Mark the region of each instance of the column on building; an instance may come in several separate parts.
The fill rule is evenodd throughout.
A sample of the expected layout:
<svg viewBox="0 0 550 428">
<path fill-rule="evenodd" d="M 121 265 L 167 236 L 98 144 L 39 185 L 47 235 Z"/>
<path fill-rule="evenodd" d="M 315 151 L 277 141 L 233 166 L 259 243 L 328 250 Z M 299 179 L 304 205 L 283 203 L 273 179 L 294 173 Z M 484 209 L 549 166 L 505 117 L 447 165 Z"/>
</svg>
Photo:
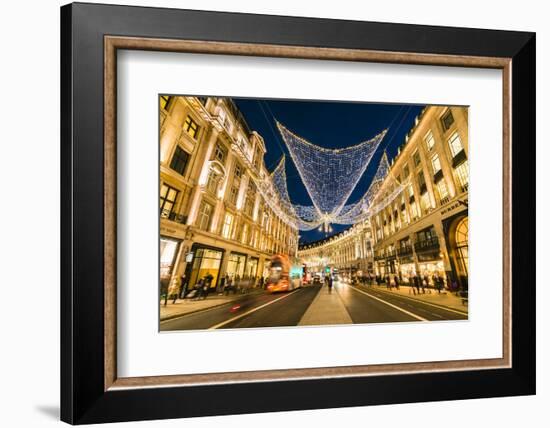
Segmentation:
<svg viewBox="0 0 550 428">
<path fill-rule="evenodd" d="M 206 182 L 210 166 L 209 160 L 215 147 L 219 132 L 215 128 L 211 128 L 211 133 L 205 145 L 199 147 L 199 151 L 197 154 L 197 158 L 194 167 L 198 169 L 191 176 L 198 176 L 199 178 L 193 190 L 190 206 L 189 213 L 187 220 L 187 225 L 193 225 L 197 216 L 201 198 L 202 187 Z"/>
<path fill-rule="evenodd" d="M 420 138 L 417 144 L 419 153 L 421 158 L 421 163 L 427 190 L 430 200 L 431 208 L 436 208 L 436 203 L 433 180 L 431 161 L 428 157 L 424 149 L 424 142 Z"/>
<path fill-rule="evenodd" d="M 211 224 L 210 231 L 214 233 L 217 233 L 223 223 L 223 219 L 225 211 L 224 208 L 224 197 L 229 183 L 234 162 L 234 153 L 230 150 L 228 154 L 225 166 L 225 174 L 218 188 L 217 197 L 216 203 L 212 220 Z"/>
</svg>

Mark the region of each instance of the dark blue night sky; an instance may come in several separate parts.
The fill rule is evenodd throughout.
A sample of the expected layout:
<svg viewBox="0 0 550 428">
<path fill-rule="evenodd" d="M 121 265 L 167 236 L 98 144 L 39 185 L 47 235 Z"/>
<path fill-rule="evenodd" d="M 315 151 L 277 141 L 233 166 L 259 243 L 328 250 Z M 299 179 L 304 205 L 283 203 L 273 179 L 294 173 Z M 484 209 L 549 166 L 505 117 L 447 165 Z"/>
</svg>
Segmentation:
<svg viewBox="0 0 550 428">
<path fill-rule="evenodd" d="M 327 148 L 344 148 L 372 138 L 385 128 L 389 130 L 347 203 L 355 202 L 365 193 L 375 172 L 382 153 L 386 148 L 390 161 L 397 153 L 397 148 L 403 144 L 406 133 L 413 127 L 415 118 L 425 106 L 421 105 L 413 105 L 319 101 L 299 101 L 232 98 L 242 113 L 251 129 L 257 131 L 264 139 L 267 151 L 264 159 L 267 167 L 271 172 L 284 153 L 286 157 L 286 168 L 288 191 L 292 202 L 304 205 L 313 205 L 284 143 L 277 129 L 275 119 L 282 123 L 285 127 L 312 143 Z M 300 232 L 301 243 L 315 241 L 325 237 L 324 232 L 314 231 Z M 335 234 L 350 226 L 332 225 Z"/>
</svg>

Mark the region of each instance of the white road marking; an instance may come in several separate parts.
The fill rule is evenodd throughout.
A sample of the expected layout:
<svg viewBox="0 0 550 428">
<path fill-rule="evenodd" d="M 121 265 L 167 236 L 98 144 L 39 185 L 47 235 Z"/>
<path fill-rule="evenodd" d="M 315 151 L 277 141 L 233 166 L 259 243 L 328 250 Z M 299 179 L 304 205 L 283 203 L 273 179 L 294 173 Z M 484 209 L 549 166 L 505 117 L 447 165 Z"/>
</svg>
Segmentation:
<svg viewBox="0 0 550 428">
<path fill-rule="evenodd" d="M 364 291 L 351 286 L 352 289 L 369 297 L 387 305 L 408 315 L 412 317 L 421 321 L 428 321 L 428 320 L 404 309 L 375 296 Z"/>
<path fill-rule="evenodd" d="M 262 305 L 252 309 L 239 315 L 219 323 L 209 328 L 209 330 L 213 329 L 217 329 L 226 325 L 241 318 L 259 310 L 269 305 L 288 297 L 300 289 L 295 289 L 295 290 L 276 299 L 268 302 Z"/>
<path fill-rule="evenodd" d="M 461 311 L 456 309 L 452 309 L 445 306 L 432 303 L 428 302 L 418 299 L 399 294 L 398 296 L 407 299 L 438 308 L 444 310 L 462 315 L 464 315 L 468 316 L 468 312 Z"/>
</svg>

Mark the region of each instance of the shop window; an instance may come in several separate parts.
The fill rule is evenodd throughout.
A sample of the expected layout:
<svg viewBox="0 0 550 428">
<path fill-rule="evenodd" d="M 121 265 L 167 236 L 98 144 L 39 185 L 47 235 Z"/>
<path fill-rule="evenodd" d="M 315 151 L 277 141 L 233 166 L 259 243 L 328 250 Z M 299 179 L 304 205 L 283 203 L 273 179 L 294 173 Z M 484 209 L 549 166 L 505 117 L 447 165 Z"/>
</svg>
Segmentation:
<svg viewBox="0 0 550 428">
<path fill-rule="evenodd" d="M 169 218 L 174 208 L 179 191 L 172 187 L 166 184 L 162 184 L 160 192 L 160 216 L 163 218 Z"/>
<path fill-rule="evenodd" d="M 183 127 L 187 134 L 194 139 L 196 139 L 199 131 L 199 127 L 197 123 L 188 115 L 184 123 Z"/>
<path fill-rule="evenodd" d="M 231 253 L 228 262 L 227 271 L 227 275 L 235 281 L 240 279 L 244 276 L 246 263 L 246 255 L 237 253 Z"/>
<path fill-rule="evenodd" d="M 464 217 L 457 226 L 455 234 L 455 240 L 457 249 L 457 253 L 460 263 L 460 268 L 463 274 L 466 276 L 468 275 L 468 232 L 469 226 L 468 221 L 468 217 Z"/>
<path fill-rule="evenodd" d="M 160 276 L 161 280 L 165 279 L 169 279 L 172 272 L 173 265 L 177 251 L 178 245 L 178 241 L 167 238 L 161 237 L 160 240 Z"/>
<path fill-rule="evenodd" d="M 190 156 L 186 151 L 185 151 L 178 145 L 176 148 L 171 160 L 170 168 L 175 171 L 182 175 L 184 175 Z"/>
<path fill-rule="evenodd" d="M 204 248 L 196 248 L 194 251 L 194 257 L 190 277 L 189 283 L 191 287 L 195 287 L 198 281 L 202 279 L 205 280 L 209 280 L 210 288 L 215 288 L 217 284 L 220 269 L 221 261 L 223 253 L 220 251 Z"/>
</svg>

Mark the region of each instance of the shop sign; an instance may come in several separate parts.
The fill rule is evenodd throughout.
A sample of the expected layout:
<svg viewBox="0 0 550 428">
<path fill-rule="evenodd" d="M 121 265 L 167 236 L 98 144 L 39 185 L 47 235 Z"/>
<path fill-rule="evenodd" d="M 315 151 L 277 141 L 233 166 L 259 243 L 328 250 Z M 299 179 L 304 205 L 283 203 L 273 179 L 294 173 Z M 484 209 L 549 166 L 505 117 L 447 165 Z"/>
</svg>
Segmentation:
<svg viewBox="0 0 550 428">
<path fill-rule="evenodd" d="M 457 200 L 451 205 L 447 207 L 443 210 L 440 212 L 442 216 L 451 212 L 455 210 L 460 207 L 466 207 L 467 209 L 468 203 L 468 199 L 466 199 L 463 201 Z"/>
</svg>

